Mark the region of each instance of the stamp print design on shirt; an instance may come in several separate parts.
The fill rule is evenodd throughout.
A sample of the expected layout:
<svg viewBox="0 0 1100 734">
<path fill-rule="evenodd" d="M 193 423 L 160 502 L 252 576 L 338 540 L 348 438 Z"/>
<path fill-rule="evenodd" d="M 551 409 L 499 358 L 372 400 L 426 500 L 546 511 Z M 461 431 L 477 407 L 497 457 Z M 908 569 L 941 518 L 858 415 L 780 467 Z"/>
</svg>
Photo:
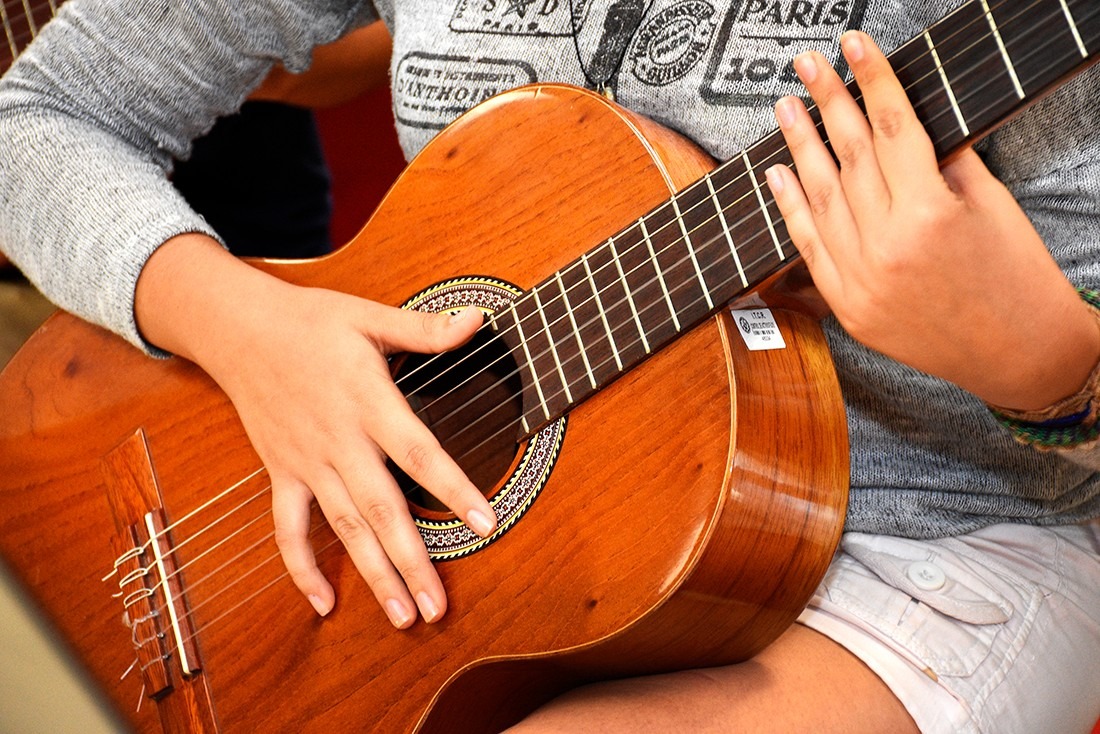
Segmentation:
<svg viewBox="0 0 1100 734">
<path fill-rule="evenodd" d="M 845 31 L 860 28 L 868 0 L 735 0 L 724 18 L 701 92 L 703 100 L 713 105 L 758 107 L 771 105 L 785 95 L 805 95 L 805 91 L 793 70 L 791 60 L 796 52 L 816 50 L 824 54 L 841 76 L 847 76 L 847 67 L 839 53 L 839 38 Z"/>
<path fill-rule="evenodd" d="M 664 86 L 683 79 L 705 56 L 713 38 L 717 12 L 714 6 L 705 0 L 681 0 L 657 13 L 642 26 L 635 38 L 629 53 L 631 71 L 638 80 L 650 86 Z"/>
<path fill-rule="evenodd" d="M 570 18 L 570 3 L 566 0 L 458 0 L 449 26 L 452 31 L 462 33 L 490 33 L 509 36 L 566 37 L 573 35 L 574 21 L 582 23 L 588 0 L 574 0 L 573 11 L 578 17 Z"/>
<path fill-rule="evenodd" d="M 411 51 L 400 60 L 393 79 L 395 114 L 398 123 L 415 128 L 440 129 L 475 105 L 505 90 L 536 81 L 536 71 L 524 61 L 451 55 L 438 55 Z"/>
</svg>

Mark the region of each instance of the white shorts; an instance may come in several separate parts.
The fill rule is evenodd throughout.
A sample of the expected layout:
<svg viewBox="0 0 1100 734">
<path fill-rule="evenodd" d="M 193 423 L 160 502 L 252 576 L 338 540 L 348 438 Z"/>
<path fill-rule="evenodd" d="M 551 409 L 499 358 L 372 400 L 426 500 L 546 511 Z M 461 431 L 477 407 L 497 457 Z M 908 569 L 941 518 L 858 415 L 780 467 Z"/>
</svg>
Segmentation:
<svg viewBox="0 0 1100 734">
<path fill-rule="evenodd" d="M 843 645 L 879 675 L 901 701 L 924 734 L 994 733 L 999 734 L 1088 734 L 1100 716 L 1100 520 L 1087 525 L 1050 528 L 1003 524 L 953 538 L 924 541 L 847 532 L 826 577 L 798 621 Z"/>
</svg>

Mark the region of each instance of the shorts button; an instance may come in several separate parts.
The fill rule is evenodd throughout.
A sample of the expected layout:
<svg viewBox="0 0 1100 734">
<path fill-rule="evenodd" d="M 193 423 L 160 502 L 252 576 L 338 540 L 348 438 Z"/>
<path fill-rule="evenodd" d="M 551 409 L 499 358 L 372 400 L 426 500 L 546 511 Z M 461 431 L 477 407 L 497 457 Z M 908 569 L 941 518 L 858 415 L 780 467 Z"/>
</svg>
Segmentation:
<svg viewBox="0 0 1100 734">
<path fill-rule="evenodd" d="M 944 572 L 936 565 L 930 562 L 924 561 L 911 563 L 907 569 L 907 574 L 910 580 L 920 589 L 931 591 L 938 590 L 944 586 L 946 579 Z"/>
</svg>

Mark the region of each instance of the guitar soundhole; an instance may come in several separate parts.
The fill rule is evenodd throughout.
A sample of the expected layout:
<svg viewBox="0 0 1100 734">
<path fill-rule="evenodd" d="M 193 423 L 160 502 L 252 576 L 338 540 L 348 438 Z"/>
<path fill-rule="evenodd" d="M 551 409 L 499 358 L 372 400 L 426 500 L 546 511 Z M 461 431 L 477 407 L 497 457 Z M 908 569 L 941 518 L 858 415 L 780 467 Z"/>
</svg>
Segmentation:
<svg viewBox="0 0 1100 734">
<path fill-rule="evenodd" d="M 487 496 L 506 474 L 518 451 L 516 439 L 522 409 L 521 384 L 517 366 L 502 340 L 495 338 L 491 330 L 483 329 L 463 348 L 441 355 L 407 355 L 398 362 L 395 379 L 415 413 L 432 431 L 443 447 L 456 461 L 473 483 Z M 448 509 L 391 461 L 389 466 L 409 501 L 425 509 L 444 512 Z"/>
</svg>

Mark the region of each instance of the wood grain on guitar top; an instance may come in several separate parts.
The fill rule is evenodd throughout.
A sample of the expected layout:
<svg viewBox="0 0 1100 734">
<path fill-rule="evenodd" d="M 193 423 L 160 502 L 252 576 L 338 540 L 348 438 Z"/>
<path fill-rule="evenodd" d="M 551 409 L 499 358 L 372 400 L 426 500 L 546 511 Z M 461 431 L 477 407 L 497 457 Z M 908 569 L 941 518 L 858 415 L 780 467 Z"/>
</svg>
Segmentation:
<svg viewBox="0 0 1100 734">
<path fill-rule="evenodd" d="M 561 453 L 543 492 L 509 533 L 473 555 L 437 564 L 449 597 L 449 614 L 439 623 L 396 632 L 318 514 L 314 518 L 320 566 L 336 588 L 338 604 L 328 618 L 319 619 L 286 576 L 271 536 L 270 504 L 262 474 L 171 530 L 202 665 L 187 710 L 206 710 L 219 731 L 489 731 L 500 727 L 552 693 L 587 679 L 734 661 L 753 655 L 791 623 L 824 572 L 842 528 L 848 478 L 844 412 L 828 353 L 816 321 L 792 312 L 778 312 L 787 350 L 748 352 L 726 313 L 709 319 L 572 410 Z M 157 731 L 176 691 L 135 711 L 141 676 L 119 677 L 135 659 L 130 629 L 123 623 L 116 578 L 101 582 L 115 562 L 113 522 L 99 462 L 138 428 L 144 429 L 169 524 L 178 522 L 260 467 L 233 409 L 222 392 L 196 367 L 180 360 L 152 361 L 110 334 L 60 314 L 36 334 L 0 378 L 0 550 L 108 697 L 138 730 Z M 686 141 L 589 93 L 556 85 L 512 91 L 465 116 L 438 136 L 405 172 L 357 239 L 328 258 L 297 263 L 259 261 L 255 265 L 295 283 L 337 289 L 396 305 L 440 280 L 461 275 L 490 275 L 529 289 L 709 170 L 712 162 Z"/>
</svg>

